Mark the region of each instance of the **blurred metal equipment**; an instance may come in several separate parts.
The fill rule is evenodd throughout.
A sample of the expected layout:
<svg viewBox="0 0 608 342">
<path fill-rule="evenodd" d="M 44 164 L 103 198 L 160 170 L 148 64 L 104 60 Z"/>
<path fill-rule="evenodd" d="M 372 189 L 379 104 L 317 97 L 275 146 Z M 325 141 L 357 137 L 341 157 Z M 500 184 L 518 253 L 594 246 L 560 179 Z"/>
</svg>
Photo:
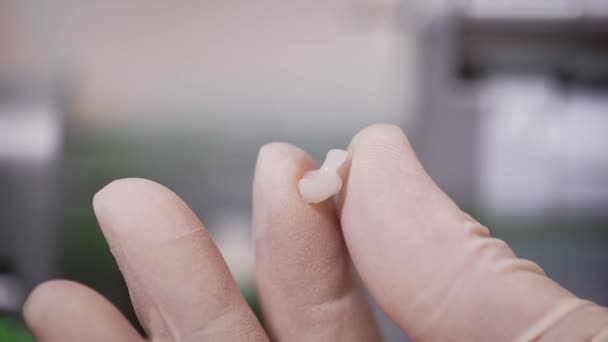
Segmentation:
<svg viewBox="0 0 608 342">
<path fill-rule="evenodd" d="M 551 215 L 557 212 L 575 215 L 603 215 L 601 208 L 608 206 L 608 181 L 604 175 L 608 174 L 608 156 L 602 153 L 608 145 L 608 139 L 601 127 L 608 127 L 608 39 L 608 4 L 601 1 L 513 1 L 474 0 L 470 1 L 443 1 L 444 6 L 434 6 L 433 11 L 420 26 L 420 116 L 413 139 L 424 165 L 441 186 L 465 207 L 476 207 L 497 215 Z"/>
<path fill-rule="evenodd" d="M 435 181 L 464 208 L 473 212 L 483 223 L 491 226 L 493 234 L 506 240 L 519 256 L 538 262 L 552 278 L 576 294 L 604 305 L 608 303 L 607 278 L 603 272 L 608 266 L 606 224 L 608 217 L 608 91 L 608 1 L 547 0 L 537 1 L 514 0 L 510 1 L 481 0 L 459 1 L 433 1 L 417 20 L 420 100 L 412 139 L 421 160 Z"/>
<path fill-rule="evenodd" d="M 54 93 L 55 87 L 39 82 L 29 82 L 6 77 L 0 79 L 0 313 L 14 313 L 19 311 L 25 293 L 39 282 L 57 275 L 58 267 L 58 243 L 59 235 L 57 227 L 62 203 L 60 196 L 60 168 L 63 151 L 63 126 L 58 93 Z"/>
</svg>

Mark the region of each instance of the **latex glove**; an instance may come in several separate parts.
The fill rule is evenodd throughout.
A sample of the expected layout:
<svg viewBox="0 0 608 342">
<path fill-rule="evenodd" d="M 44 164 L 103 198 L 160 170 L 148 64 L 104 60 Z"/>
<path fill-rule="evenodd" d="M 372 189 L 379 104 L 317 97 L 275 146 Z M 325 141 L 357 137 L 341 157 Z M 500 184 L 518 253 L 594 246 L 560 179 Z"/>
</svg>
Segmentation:
<svg viewBox="0 0 608 342">
<path fill-rule="evenodd" d="M 307 171 L 315 168 L 314 161 L 301 149 L 285 144 L 271 144 L 261 148 L 254 183 L 253 210 L 255 234 L 257 284 L 266 323 L 264 330 L 246 304 L 209 234 L 188 207 L 171 191 L 151 181 L 132 179 L 114 181 L 95 196 L 94 208 L 105 236 L 125 278 L 139 319 L 153 341 L 263 341 L 269 338 L 284 341 L 372 341 L 380 338 L 361 287 L 351 266 L 351 258 L 368 289 L 384 311 L 415 341 L 492 341 L 527 340 L 602 341 L 608 339 L 608 313 L 606 309 L 579 299 L 549 279 L 535 263 L 517 258 L 504 242 L 489 237 L 488 230 L 458 208 L 433 182 L 423 169 L 402 132 L 394 126 L 376 125 L 362 131 L 354 138 L 349 150 L 352 158 L 349 176 L 342 190 L 339 214 L 331 200 L 313 206 L 303 201 L 297 190 L 297 182 Z M 104 298 L 82 285 L 66 281 L 50 281 L 35 289 L 24 306 L 25 319 L 40 341 L 131 341 L 142 339 L 120 313 Z"/>
</svg>

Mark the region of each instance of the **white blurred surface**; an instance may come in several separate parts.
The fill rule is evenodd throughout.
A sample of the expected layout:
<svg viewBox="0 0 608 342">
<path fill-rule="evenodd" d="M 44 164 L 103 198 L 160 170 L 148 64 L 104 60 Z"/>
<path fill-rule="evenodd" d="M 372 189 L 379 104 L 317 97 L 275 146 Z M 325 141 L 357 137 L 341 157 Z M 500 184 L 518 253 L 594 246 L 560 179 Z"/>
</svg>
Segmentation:
<svg viewBox="0 0 608 342">
<path fill-rule="evenodd" d="M 500 75 L 483 82 L 480 95 L 480 106 L 481 114 L 479 151 L 480 187 L 480 204 L 487 212 L 503 216 L 512 215 L 535 216 L 555 213 L 586 214 L 601 213 L 608 204 L 608 186 L 605 181 L 608 170 L 608 137 L 605 132 L 608 125 L 608 118 L 605 114 L 608 107 L 608 100 L 604 93 L 596 93 L 584 88 L 558 88 L 553 79 L 547 77 L 529 76 L 512 76 Z"/>
<path fill-rule="evenodd" d="M 56 157 L 59 152 L 62 131 L 58 120 L 58 116 L 51 107 L 33 104 L 26 106 L 8 106 L 4 107 L 0 106 L 0 161 L 23 162 L 34 162 L 45 163 Z"/>
<path fill-rule="evenodd" d="M 336 129 L 353 130 L 371 122 L 405 120 L 414 94 L 411 43 L 403 31 L 377 20 L 375 25 L 362 25 L 357 19 L 357 2 L 341 0 L 319 1 L 240 1 L 162 2 L 106 1 L 86 2 L 66 0 L 50 1 L 28 1 L 13 3 L 22 21 L 18 23 L 23 35 L 31 38 L 32 46 L 22 49 L 38 67 L 64 71 L 74 83 L 78 119 L 89 125 L 107 121 L 131 124 L 143 121 L 145 125 L 178 125 L 196 127 L 201 130 L 221 130 L 241 134 L 257 134 L 268 129 L 298 132 L 312 132 L 320 126 L 331 126 Z"/>
</svg>

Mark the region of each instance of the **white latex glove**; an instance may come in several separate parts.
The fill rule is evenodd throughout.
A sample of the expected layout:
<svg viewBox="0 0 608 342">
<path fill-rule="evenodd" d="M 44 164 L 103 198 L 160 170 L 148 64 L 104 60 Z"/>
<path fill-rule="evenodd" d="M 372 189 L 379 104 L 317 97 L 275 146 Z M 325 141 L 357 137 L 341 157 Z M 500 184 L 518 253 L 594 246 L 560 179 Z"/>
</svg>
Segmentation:
<svg viewBox="0 0 608 342">
<path fill-rule="evenodd" d="M 423 169 L 402 132 L 394 126 L 376 125 L 363 130 L 353 140 L 348 152 L 352 156 L 350 172 L 341 192 L 340 211 L 329 201 L 310 205 L 298 193 L 297 183 L 306 172 L 316 167 L 305 151 L 286 144 L 270 144 L 260 150 L 254 184 L 254 216 L 257 282 L 266 324 L 264 329 L 247 306 L 209 234 L 184 202 L 169 190 L 151 181 L 128 179 L 113 182 L 95 195 L 94 208 L 105 236 L 127 282 L 138 317 L 153 341 L 266 341 L 269 337 L 281 341 L 372 341 L 380 339 L 367 303 L 351 266 L 351 260 L 358 270 L 364 283 L 384 311 L 415 341 L 498 341 L 525 340 L 602 341 L 608 339 L 608 313 L 606 309 L 577 298 L 548 278 L 535 263 L 517 258 L 504 242 L 490 237 L 488 230 L 458 208 L 437 186 Z M 25 319 L 39 341 L 134 341 L 142 339 L 121 314 L 104 298 L 82 285 L 66 281 L 51 281 L 40 286 L 31 294 L 24 308 Z"/>
</svg>

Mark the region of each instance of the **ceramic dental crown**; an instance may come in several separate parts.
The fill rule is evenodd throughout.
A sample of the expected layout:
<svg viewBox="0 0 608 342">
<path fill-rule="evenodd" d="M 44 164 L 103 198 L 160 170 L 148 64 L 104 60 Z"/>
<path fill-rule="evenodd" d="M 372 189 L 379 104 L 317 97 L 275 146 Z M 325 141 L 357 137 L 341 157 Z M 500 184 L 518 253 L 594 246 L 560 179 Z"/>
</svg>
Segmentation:
<svg viewBox="0 0 608 342">
<path fill-rule="evenodd" d="M 338 149 L 333 149 L 328 152 L 325 160 L 319 169 L 310 171 L 305 174 L 298 184 L 299 190 L 304 200 L 310 203 L 319 203 L 331 197 L 340 191 L 341 189 L 346 172 L 345 168 L 348 160 L 348 155 L 347 151 Z"/>
</svg>

